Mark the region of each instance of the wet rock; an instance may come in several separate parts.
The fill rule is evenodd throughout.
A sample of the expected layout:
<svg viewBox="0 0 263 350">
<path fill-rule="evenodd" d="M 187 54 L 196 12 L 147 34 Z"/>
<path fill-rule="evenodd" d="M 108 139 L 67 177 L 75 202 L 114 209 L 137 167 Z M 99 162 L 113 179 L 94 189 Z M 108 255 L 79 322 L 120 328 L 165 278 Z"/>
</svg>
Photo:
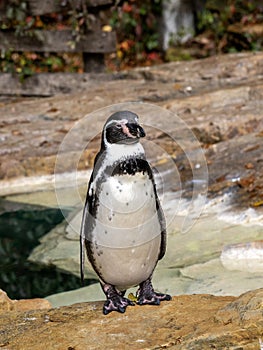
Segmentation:
<svg viewBox="0 0 263 350">
<path fill-rule="evenodd" d="M 184 276 L 180 273 L 180 269 L 158 268 L 154 271 L 153 279 L 153 283 L 155 290 L 163 293 L 174 294 L 179 295 L 186 294 L 192 283 L 192 282 L 189 278 Z M 85 287 L 70 291 L 55 294 L 45 297 L 55 307 L 70 305 L 75 303 L 92 301 L 103 300 L 106 298 L 102 291 L 101 287 L 99 283 L 94 283 Z M 138 288 L 134 287 L 127 291 L 127 295 L 131 293 L 135 294 Z M 94 278 L 98 278 L 95 275 Z"/>
<path fill-rule="evenodd" d="M 165 292 L 173 295 L 195 293 L 208 293 L 220 295 L 238 295 L 252 288 L 259 288 L 262 284 L 261 273 L 230 271 L 221 264 L 219 258 L 223 248 L 228 244 L 233 244 L 258 240 L 262 235 L 262 218 L 254 209 L 250 209 L 246 212 L 242 211 L 231 212 L 231 196 L 223 196 L 208 202 L 201 216 L 197 217 L 187 232 L 182 232 L 182 226 L 187 215 L 188 201 L 169 199 L 164 207 L 168 225 L 168 241 L 166 255 L 158 264 L 153 276 L 154 284 L 159 291 Z M 41 244 L 33 250 L 29 257 L 30 261 L 46 266 L 54 265 L 59 269 L 79 276 L 79 230 L 81 218 L 81 211 L 66 221 L 62 223 L 41 239 Z M 87 288 L 87 292 L 78 294 L 73 291 L 74 302 L 78 302 L 78 298 L 85 301 L 96 300 L 96 296 L 100 293 L 100 288 L 93 285 Z M 57 296 L 58 305 L 65 305 L 70 299 L 70 292 Z M 97 278 L 87 260 L 85 274 L 88 279 Z M 197 199 L 193 204 L 198 207 L 202 202 Z M 244 283 L 245 279 L 250 283 Z"/>
<path fill-rule="evenodd" d="M 84 287 L 70 291 L 62 292 L 47 296 L 46 298 L 51 304 L 54 307 L 68 306 L 76 303 L 87 302 L 93 302 L 103 300 L 105 299 L 105 297 L 104 293 L 103 293 L 99 283 L 94 283 L 94 284 Z"/>
<path fill-rule="evenodd" d="M 237 243 L 239 244 L 228 245 L 224 247 L 221 254 L 220 259 L 224 267 L 229 270 L 234 270 L 263 273 L 263 241 L 254 241 L 256 242 Z"/>
<path fill-rule="evenodd" d="M 78 240 L 73 241 L 67 238 L 65 230 L 66 229 L 65 222 L 59 224 L 46 235 L 40 239 L 41 244 L 35 248 L 29 257 L 29 261 L 38 263 L 44 266 L 56 266 L 60 270 L 65 272 L 69 272 L 79 276 L 80 267 L 79 266 L 79 245 Z M 87 264 L 86 272 L 85 274 L 87 278 L 93 279 L 96 275 L 91 267 Z"/>
<path fill-rule="evenodd" d="M 50 309 L 51 305 L 49 301 L 45 299 L 40 298 L 28 299 L 15 300 L 11 300 L 4 291 L 0 289 L 0 315 L 10 311 L 24 311 L 46 309 Z"/>
<path fill-rule="evenodd" d="M 10 312 L 3 314 L 0 318 L 1 338 L 0 343 L 2 347 L 14 350 L 32 349 L 36 350 L 49 349 L 100 349 L 104 348 L 117 349 L 155 349 L 159 348 L 184 349 L 238 349 L 259 349 L 259 342 L 263 332 L 262 309 L 262 289 L 244 294 L 240 298 L 230 297 L 217 297 L 209 295 L 194 295 L 173 297 L 172 301 L 163 303 L 159 306 L 139 306 L 129 307 L 125 314 L 113 313 L 106 316 L 102 315 L 102 302 L 85 303 L 48 310 L 24 312 Z"/>
<path fill-rule="evenodd" d="M 261 272 L 237 271 L 233 272 L 225 269 L 219 258 L 200 264 L 196 264 L 180 269 L 181 276 L 187 279 L 191 279 L 191 281 L 184 292 L 188 294 L 195 293 L 209 293 L 215 295 L 239 295 L 250 290 L 260 288 L 261 286 Z"/>
</svg>

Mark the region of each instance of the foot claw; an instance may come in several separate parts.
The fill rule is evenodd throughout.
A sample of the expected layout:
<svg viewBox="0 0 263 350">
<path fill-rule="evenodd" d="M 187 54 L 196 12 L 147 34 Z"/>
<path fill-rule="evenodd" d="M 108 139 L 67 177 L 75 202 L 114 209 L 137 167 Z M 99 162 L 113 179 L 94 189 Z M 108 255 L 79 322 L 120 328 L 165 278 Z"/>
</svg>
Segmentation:
<svg viewBox="0 0 263 350">
<path fill-rule="evenodd" d="M 167 294 L 157 293 L 153 292 L 153 294 L 149 295 L 143 295 L 138 298 L 137 304 L 139 305 L 143 305 L 147 304 L 152 305 L 159 305 L 161 301 L 168 300 L 166 301 L 171 300 L 171 296 Z"/>
<path fill-rule="evenodd" d="M 126 310 L 127 306 L 131 305 L 131 306 L 135 305 L 133 302 L 126 298 L 118 294 L 117 294 L 109 298 L 108 298 L 104 304 L 103 309 L 103 314 L 106 315 L 113 311 L 118 311 L 116 312 L 124 313 Z"/>
<path fill-rule="evenodd" d="M 140 305 L 147 305 L 145 304 L 152 305 L 158 305 L 160 304 L 160 300 L 156 298 L 153 295 L 151 299 L 149 298 L 147 298 L 143 297 L 138 299 L 137 304 Z"/>
<path fill-rule="evenodd" d="M 168 301 L 172 299 L 170 295 L 166 294 L 160 293 L 155 292 L 149 279 L 141 284 L 138 293 L 137 305 L 147 305 L 145 304 L 153 305 L 159 305 L 161 301 L 167 300 Z"/>
</svg>

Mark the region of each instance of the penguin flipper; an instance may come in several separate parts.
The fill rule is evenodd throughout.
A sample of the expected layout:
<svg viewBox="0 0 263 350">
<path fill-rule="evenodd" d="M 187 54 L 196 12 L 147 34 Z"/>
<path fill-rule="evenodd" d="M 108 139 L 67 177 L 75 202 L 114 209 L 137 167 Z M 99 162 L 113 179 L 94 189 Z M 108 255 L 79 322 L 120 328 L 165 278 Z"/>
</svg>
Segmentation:
<svg viewBox="0 0 263 350">
<path fill-rule="evenodd" d="M 84 276 L 85 256 L 85 251 L 86 245 L 85 243 L 88 232 L 88 227 L 89 227 L 88 223 L 89 219 L 89 213 L 90 203 L 92 203 L 92 199 L 90 195 L 89 194 L 90 184 L 91 180 L 89 183 L 86 199 L 85 206 L 83 212 L 81 225 L 80 236 L 80 273 L 81 283 L 83 287 L 84 285 Z"/>
<path fill-rule="evenodd" d="M 96 198 L 95 191 L 91 190 L 92 184 L 97 174 L 99 168 L 104 156 L 103 149 L 96 155 L 94 162 L 94 167 L 89 180 L 86 198 L 85 204 L 82 217 L 80 236 L 80 276 L 82 285 L 84 286 L 84 276 L 85 254 L 85 250 L 86 246 L 85 241 L 89 234 L 90 224 L 90 217 L 91 219 L 90 213 L 93 214 L 96 206 Z"/>
<path fill-rule="evenodd" d="M 161 260 L 165 254 L 166 250 L 166 239 L 167 241 L 166 223 L 163 211 L 159 203 L 159 199 L 157 199 L 159 205 L 158 212 L 159 219 L 161 227 L 161 242 L 159 254 L 158 260 Z"/>
<path fill-rule="evenodd" d="M 81 228 L 80 239 L 80 273 L 81 283 L 83 287 L 84 285 L 84 273 L 85 255 L 85 237 L 83 233 L 83 231 Z"/>
<path fill-rule="evenodd" d="M 83 211 L 81 227 L 80 236 L 80 274 L 82 285 L 84 285 L 84 272 L 85 258 L 86 242 L 88 238 L 90 233 L 89 231 L 91 226 L 91 222 L 92 216 L 90 212 L 91 211 L 93 207 L 93 203 L 95 202 L 95 196 L 93 192 L 94 191 L 90 191 L 93 193 L 90 196 L 89 192 L 90 184 L 89 183 L 88 189 L 85 206 Z"/>
<path fill-rule="evenodd" d="M 161 242 L 158 260 L 161 260 L 165 254 L 166 250 L 166 238 L 167 234 L 166 229 L 166 221 L 163 210 L 161 206 L 156 187 L 156 184 L 154 178 L 154 172 L 148 162 L 147 161 L 148 167 L 148 169 L 147 169 L 150 179 L 151 179 L 154 190 L 155 197 L 156 203 L 156 207 L 158 218 L 160 223 L 161 231 Z"/>
<path fill-rule="evenodd" d="M 87 202 L 85 205 L 85 208 L 83 212 L 81 227 L 80 236 L 80 273 L 81 283 L 83 287 L 84 285 L 84 274 L 85 256 L 85 218 L 87 210 L 86 211 Z"/>
</svg>

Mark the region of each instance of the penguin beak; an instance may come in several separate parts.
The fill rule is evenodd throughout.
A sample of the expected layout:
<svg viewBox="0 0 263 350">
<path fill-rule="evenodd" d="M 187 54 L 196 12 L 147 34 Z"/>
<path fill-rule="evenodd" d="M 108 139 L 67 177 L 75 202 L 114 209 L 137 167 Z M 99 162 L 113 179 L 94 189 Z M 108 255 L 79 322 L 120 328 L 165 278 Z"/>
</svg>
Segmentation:
<svg viewBox="0 0 263 350">
<path fill-rule="evenodd" d="M 126 126 L 127 127 L 132 138 L 138 138 L 145 137 L 145 135 L 146 135 L 144 130 L 139 124 L 135 123 L 127 123 Z"/>
</svg>

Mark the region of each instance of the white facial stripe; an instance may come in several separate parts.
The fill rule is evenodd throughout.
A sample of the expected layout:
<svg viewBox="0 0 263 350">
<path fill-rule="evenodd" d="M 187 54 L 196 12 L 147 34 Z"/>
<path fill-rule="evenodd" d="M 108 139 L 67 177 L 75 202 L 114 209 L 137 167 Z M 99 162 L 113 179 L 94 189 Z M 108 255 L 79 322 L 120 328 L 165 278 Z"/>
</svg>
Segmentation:
<svg viewBox="0 0 263 350">
<path fill-rule="evenodd" d="M 104 132 L 103 137 L 105 145 L 105 146 L 109 147 L 111 144 L 107 141 L 106 134 L 106 130 L 110 125 L 115 123 L 116 124 L 120 124 L 124 126 L 124 125 L 129 122 L 128 121 L 127 119 L 123 119 L 119 120 L 112 120 L 107 123 L 104 128 Z"/>
<path fill-rule="evenodd" d="M 128 120 L 126 119 L 123 119 L 119 120 L 112 120 L 108 122 L 105 126 L 105 129 L 112 124 L 116 123 L 117 124 L 124 124 L 128 123 Z"/>
</svg>

